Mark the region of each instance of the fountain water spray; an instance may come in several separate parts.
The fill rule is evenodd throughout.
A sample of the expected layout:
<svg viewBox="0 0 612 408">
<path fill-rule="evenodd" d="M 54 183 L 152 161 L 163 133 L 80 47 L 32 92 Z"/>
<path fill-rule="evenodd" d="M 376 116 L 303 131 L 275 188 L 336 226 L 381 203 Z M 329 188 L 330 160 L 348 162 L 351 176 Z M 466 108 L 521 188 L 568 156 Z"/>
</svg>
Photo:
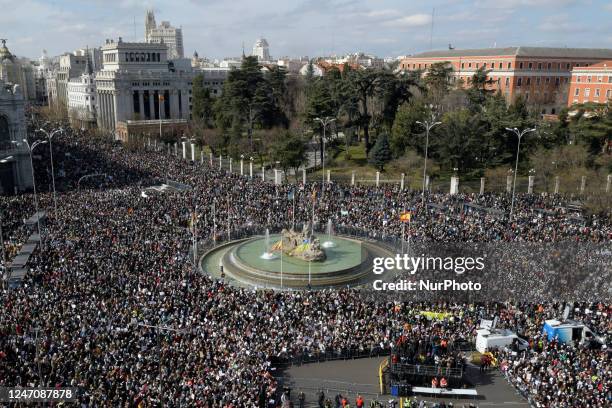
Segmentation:
<svg viewBox="0 0 612 408">
<path fill-rule="evenodd" d="M 323 242 L 321 246 L 324 248 L 331 248 L 336 246 L 336 244 L 331 240 L 332 232 L 332 220 L 328 218 L 327 229 L 327 241 Z"/>
<path fill-rule="evenodd" d="M 276 255 L 271 251 L 269 229 L 266 229 L 265 238 L 265 246 L 263 254 L 259 257 L 262 259 L 271 260 L 276 258 Z"/>
</svg>

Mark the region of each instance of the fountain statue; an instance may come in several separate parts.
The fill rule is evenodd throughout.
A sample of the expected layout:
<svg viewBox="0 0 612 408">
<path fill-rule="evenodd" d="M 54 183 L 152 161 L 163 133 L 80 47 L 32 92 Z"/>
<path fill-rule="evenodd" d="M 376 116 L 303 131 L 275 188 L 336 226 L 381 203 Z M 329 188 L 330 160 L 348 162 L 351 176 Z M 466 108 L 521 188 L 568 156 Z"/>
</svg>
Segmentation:
<svg viewBox="0 0 612 408">
<path fill-rule="evenodd" d="M 281 251 L 286 255 L 307 261 L 323 261 L 327 258 L 325 252 L 321 247 L 319 240 L 311 232 L 311 228 L 309 223 L 304 225 L 302 232 L 295 232 L 293 229 L 289 230 L 283 229 L 281 235 L 282 236 L 281 240 L 272 246 L 273 251 Z"/>
</svg>

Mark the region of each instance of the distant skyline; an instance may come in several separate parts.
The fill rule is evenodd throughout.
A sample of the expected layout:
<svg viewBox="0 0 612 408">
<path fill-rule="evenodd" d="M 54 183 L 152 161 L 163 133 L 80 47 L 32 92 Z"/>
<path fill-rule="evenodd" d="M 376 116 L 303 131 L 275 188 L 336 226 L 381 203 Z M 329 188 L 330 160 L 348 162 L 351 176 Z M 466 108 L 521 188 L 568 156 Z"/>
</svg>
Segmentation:
<svg viewBox="0 0 612 408">
<path fill-rule="evenodd" d="M 51 56 L 87 46 L 94 47 L 102 45 L 105 39 L 123 37 L 124 41 L 143 41 L 145 10 L 154 9 L 157 22 L 168 21 L 174 26 L 183 28 L 185 56 L 190 57 L 196 49 L 200 57 L 219 58 L 241 55 L 243 42 L 247 54 L 251 53 L 253 45 L 259 36 L 268 39 L 271 56 L 316 56 L 361 51 L 383 57 L 392 57 L 430 50 L 432 11 L 435 7 L 432 43 L 433 49 L 445 49 L 450 42 L 456 48 L 481 48 L 525 45 L 566 47 L 612 48 L 612 1 L 594 0 L 439 0 L 300 0 L 285 2 L 273 0 L 241 0 L 223 1 L 201 0 L 149 1 L 125 0 L 0 0 L 0 38 L 8 38 L 7 45 L 14 54 L 31 58 L 38 58 L 46 48 Z"/>
</svg>

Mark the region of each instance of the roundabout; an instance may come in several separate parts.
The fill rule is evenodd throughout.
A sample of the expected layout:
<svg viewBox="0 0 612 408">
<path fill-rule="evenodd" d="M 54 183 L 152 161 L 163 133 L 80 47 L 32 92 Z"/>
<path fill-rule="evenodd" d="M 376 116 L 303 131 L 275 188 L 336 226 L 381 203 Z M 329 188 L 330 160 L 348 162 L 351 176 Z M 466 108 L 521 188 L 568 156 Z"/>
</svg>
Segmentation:
<svg viewBox="0 0 612 408">
<path fill-rule="evenodd" d="M 372 267 L 373 258 L 392 256 L 391 252 L 375 242 L 342 236 L 331 236 L 327 234 L 316 234 L 305 237 L 292 231 L 284 231 L 283 234 L 258 235 L 225 243 L 210 249 L 200 259 L 200 267 L 203 272 L 214 277 L 228 280 L 231 284 L 244 287 L 269 288 L 291 290 L 310 289 L 321 289 L 334 287 L 361 286 L 369 283 L 373 280 Z M 320 251 L 315 254 L 318 260 L 310 260 L 308 251 Z M 299 241 L 294 243 L 295 247 L 290 248 L 290 240 Z M 318 241 L 324 241 L 322 245 Z"/>
</svg>

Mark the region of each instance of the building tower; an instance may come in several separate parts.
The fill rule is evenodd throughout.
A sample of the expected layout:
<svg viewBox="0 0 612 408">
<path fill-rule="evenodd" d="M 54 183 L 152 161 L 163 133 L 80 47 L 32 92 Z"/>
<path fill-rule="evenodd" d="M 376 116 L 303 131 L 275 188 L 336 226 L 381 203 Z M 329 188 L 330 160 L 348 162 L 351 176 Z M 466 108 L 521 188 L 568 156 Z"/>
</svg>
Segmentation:
<svg viewBox="0 0 612 408">
<path fill-rule="evenodd" d="M 146 11 L 145 22 L 145 42 L 149 42 L 150 35 L 152 31 L 156 28 L 156 23 L 154 13 L 154 11 L 150 9 Z"/>
<path fill-rule="evenodd" d="M 252 55 L 256 56 L 257 57 L 259 61 L 270 61 L 269 46 L 268 42 L 265 38 L 261 38 L 256 41 L 256 42 L 253 47 L 253 51 Z"/>
</svg>

